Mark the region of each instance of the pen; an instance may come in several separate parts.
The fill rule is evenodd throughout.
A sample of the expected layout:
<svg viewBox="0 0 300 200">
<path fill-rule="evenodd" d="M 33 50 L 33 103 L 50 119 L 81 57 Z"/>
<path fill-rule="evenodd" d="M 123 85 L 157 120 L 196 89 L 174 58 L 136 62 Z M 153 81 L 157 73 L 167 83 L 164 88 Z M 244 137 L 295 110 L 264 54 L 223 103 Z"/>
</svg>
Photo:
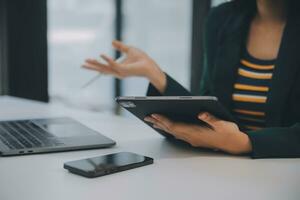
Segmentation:
<svg viewBox="0 0 300 200">
<path fill-rule="evenodd" d="M 83 85 L 82 85 L 81 89 L 85 89 L 87 87 L 100 78 L 103 74 L 100 72 L 99 73 L 99 74 L 95 76 Z M 123 55 L 117 59 L 116 62 L 119 63 L 121 63 L 124 59 L 125 61 L 126 56 L 124 55 Z"/>
<path fill-rule="evenodd" d="M 83 89 L 87 87 L 91 84 L 97 80 L 98 80 L 98 77 L 99 79 L 102 75 L 102 74 L 100 71 L 99 74 L 95 76 L 84 84 L 85 85 L 82 85 L 81 89 Z"/>
</svg>

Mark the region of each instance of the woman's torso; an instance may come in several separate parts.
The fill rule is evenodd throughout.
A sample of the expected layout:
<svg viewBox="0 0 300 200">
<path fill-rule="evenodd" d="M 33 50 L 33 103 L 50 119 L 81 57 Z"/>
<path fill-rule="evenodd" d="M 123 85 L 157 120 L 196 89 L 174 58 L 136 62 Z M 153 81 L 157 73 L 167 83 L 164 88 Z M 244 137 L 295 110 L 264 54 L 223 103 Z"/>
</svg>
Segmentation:
<svg viewBox="0 0 300 200">
<path fill-rule="evenodd" d="M 249 54 L 247 50 L 244 50 L 243 56 L 240 60 L 239 66 L 237 72 L 237 78 L 235 82 L 232 97 L 232 112 L 235 117 L 240 125 L 248 130 L 257 130 L 266 127 L 266 104 L 268 97 L 268 93 L 270 89 L 272 80 L 273 73 L 275 65 L 275 59 L 269 60 L 264 60 L 255 58 Z"/>
</svg>

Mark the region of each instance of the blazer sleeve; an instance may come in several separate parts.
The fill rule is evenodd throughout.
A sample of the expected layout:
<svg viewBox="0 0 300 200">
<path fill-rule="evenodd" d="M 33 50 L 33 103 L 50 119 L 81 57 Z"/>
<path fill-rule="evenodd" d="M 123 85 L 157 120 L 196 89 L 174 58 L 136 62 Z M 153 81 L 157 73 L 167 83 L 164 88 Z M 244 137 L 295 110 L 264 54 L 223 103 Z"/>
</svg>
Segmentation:
<svg viewBox="0 0 300 200">
<path fill-rule="evenodd" d="M 167 74 L 166 73 L 167 81 L 166 87 L 164 93 L 160 93 L 152 84 L 149 84 L 147 92 L 147 96 L 191 96 L 191 94 L 189 91 L 176 81 L 170 76 Z"/>
<path fill-rule="evenodd" d="M 251 131 L 247 132 L 252 144 L 252 158 L 289 158 L 300 157 L 300 122 L 291 127 L 268 128 L 257 131 Z"/>
</svg>

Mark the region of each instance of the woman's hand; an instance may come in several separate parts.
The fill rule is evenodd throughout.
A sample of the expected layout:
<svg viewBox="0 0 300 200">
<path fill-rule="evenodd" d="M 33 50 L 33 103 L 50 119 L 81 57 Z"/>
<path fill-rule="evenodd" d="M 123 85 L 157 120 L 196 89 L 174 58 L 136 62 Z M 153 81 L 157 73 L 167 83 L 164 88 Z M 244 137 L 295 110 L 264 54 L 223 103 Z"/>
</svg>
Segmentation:
<svg viewBox="0 0 300 200">
<path fill-rule="evenodd" d="M 119 63 L 110 57 L 106 55 L 102 54 L 101 57 L 108 63 L 103 63 L 95 59 L 87 59 L 83 65 L 83 67 L 89 69 L 97 71 L 106 74 L 114 76 L 118 78 L 124 78 L 132 76 L 139 76 L 147 78 L 160 92 L 163 92 L 166 86 L 166 75 L 159 67 L 153 59 L 149 57 L 146 53 L 141 50 L 134 47 L 128 46 L 118 41 L 113 41 L 112 46 L 126 55 L 126 59 Z"/>
<path fill-rule="evenodd" d="M 247 135 L 239 130 L 238 126 L 234 123 L 218 119 L 207 112 L 199 114 L 198 118 L 203 121 L 209 124 L 213 129 L 208 128 L 190 124 L 174 122 L 167 118 L 161 115 L 155 114 L 145 118 L 145 121 L 149 122 L 153 124 L 154 128 L 160 129 L 172 135 L 176 138 L 187 142 L 195 147 L 201 147 L 213 149 L 219 149 L 226 152 L 233 154 L 239 154 L 248 153 L 252 151 L 251 143 Z"/>
</svg>

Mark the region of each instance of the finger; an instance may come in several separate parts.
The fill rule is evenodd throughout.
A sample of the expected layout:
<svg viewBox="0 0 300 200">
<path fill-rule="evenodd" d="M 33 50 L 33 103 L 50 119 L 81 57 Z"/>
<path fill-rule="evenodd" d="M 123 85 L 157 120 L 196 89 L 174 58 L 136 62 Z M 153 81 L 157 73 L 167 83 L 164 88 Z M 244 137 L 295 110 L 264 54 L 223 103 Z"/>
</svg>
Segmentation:
<svg viewBox="0 0 300 200">
<path fill-rule="evenodd" d="M 94 62 L 92 63 L 97 62 L 97 60 L 90 58 L 88 58 L 84 61 L 89 62 Z"/>
<path fill-rule="evenodd" d="M 153 126 L 159 126 L 160 128 L 161 129 L 166 130 L 166 128 L 161 122 L 157 120 L 152 117 L 145 117 L 144 119 L 145 121 L 153 124 Z"/>
<path fill-rule="evenodd" d="M 118 64 L 115 60 L 110 57 L 106 55 L 102 54 L 101 56 L 100 54 L 101 58 L 103 58 L 110 66 L 114 67 L 118 65 Z"/>
<path fill-rule="evenodd" d="M 152 126 L 157 129 L 159 129 L 169 134 L 173 135 L 173 133 L 168 130 L 163 124 L 159 122 L 155 122 L 155 124 L 154 122 Z"/>
<path fill-rule="evenodd" d="M 184 141 L 192 145 L 193 146 L 199 146 L 199 140 L 196 145 L 195 140 L 195 133 L 197 133 L 197 138 L 201 137 L 203 141 L 209 141 L 209 138 L 206 137 L 212 134 L 206 134 L 207 130 L 206 130 L 201 127 L 194 125 L 187 124 L 183 123 L 175 123 L 170 120 L 166 117 L 161 115 L 155 114 L 154 114 L 150 116 L 152 116 L 163 125 L 163 129 L 167 129 L 168 130 L 164 130 L 172 135 L 176 138 Z M 204 142 L 201 146 L 210 146 Z"/>
<path fill-rule="evenodd" d="M 119 41 L 115 40 L 112 42 L 113 47 L 122 52 L 127 53 L 130 47 Z"/>
<path fill-rule="evenodd" d="M 156 114 L 152 114 L 151 117 L 152 117 L 161 123 L 169 130 L 171 130 L 173 123 L 171 120 L 164 116 Z"/>
<path fill-rule="evenodd" d="M 205 122 L 211 126 L 213 127 L 214 123 L 217 121 L 219 121 L 219 119 L 207 112 L 202 112 L 204 113 L 200 113 L 198 116 L 198 120 L 199 119 Z"/>
<path fill-rule="evenodd" d="M 163 128 L 159 126 L 154 124 L 153 127 L 153 128 L 163 130 Z"/>
<path fill-rule="evenodd" d="M 114 71 L 106 67 L 99 66 L 92 64 L 88 63 L 84 63 L 82 66 L 82 67 L 87 69 L 96 71 L 106 74 L 114 74 Z"/>
<path fill-rule="evenodd" d="M 85 62 L 86 63 L 92 64 L 98 66 L 107 67 L 109 66 L 105 64 L 98 61 L 94 59 L 86 59 Z"/>
<path fill-rule="evenodd" d="M 167 128 L 169 132 L 171 132 L 176 135 L 187 135 L 189 131 L 193 130 L 194 128 L 193 126 L 183 123 L 178 122 L 174 122 L 166 117 L 161 115 L 155 114 L 154 114 L 150 116 L 152 116 L 161 123 Z"/>
<path fill-rule="evenodd" d="M 172 135 L 176 138 L 184 141 L 189 142 L 188 133 L 187 133 L 190 129 L 191 128 L 182 123 L 175 123 L 171 120 L 164 116 L 156 114 L 154 114 L 150 116 L 155 116 L 155 119 L 159 122 L 155 124 L 159 125 L 165 132 L 167 132 Z"/>
<path fill-rule="evenodd" d="M 168 134 L 173 135 L 171 136 L 175 136 L 173 137 L 179 140 L 183 140 L 182 141 L 188 142 L 188 139 L 183 135 L 177 134 L 174 132 L 168 131 L 165 126 L 159 123 L 156 124 L 153 124 L 153 128 L 161 130 L 167 133 Z"/>
<path fill-rule="evenodd" d="M 154 124 L 158 122 L 157 120 L 151 117 L 146 117 L 145 116 L 144 121 Z"/>
<path fill-rule="evenodd" d="M 94 64 L 89 63 L 85 63 L 81 66 L 84 68 L 95 70 L 97 70 L 98 71 L 100 67 Z"/>
</svg>

